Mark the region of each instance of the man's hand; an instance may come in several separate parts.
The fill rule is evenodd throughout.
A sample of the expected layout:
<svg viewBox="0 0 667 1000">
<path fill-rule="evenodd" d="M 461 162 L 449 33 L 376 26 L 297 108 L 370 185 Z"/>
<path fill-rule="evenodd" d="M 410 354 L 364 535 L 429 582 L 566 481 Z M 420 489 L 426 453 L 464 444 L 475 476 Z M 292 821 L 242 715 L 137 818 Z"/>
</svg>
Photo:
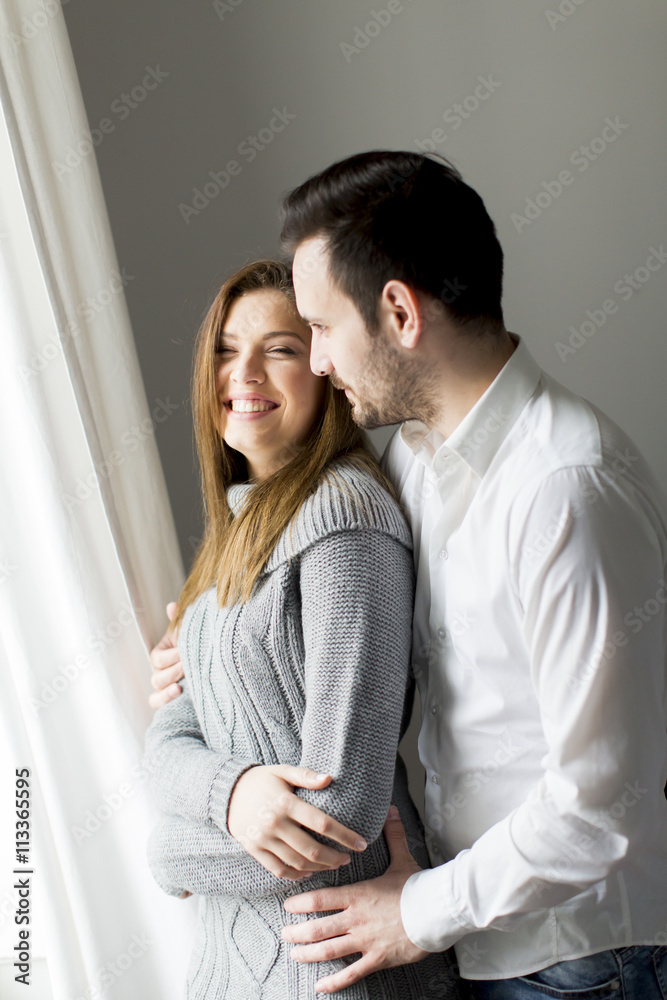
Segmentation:
<svg viewBox="0 0 667 1000">
<path fill-rule="evenodd" d="M 230 798 L 227 821 L 229 831 L 262 866 L 277 877 L 295 880 L 318 871 L 334 869 L 350 862 L 350 857 L 315 840 L 306 830 L 312 830 L 354 850 L 364 850 L 367 845 L 358 835 L 294 793 L 293 787 L 320 789 L 330 784 L 331 776 L 305 768 L 288 765 L 255 765 L 241 775 L 235 785 Z"/>
<path fill-rule="evenodd" d="M 291 957 L 298 961 L 325 961 L 360 952 L 362 957 L 340 972 L 319 981 L 316 985 L 317 992 L 332 993 L 351 985 L 376 970 L 420 961 L 430 953 L 416 946 L 406 935 L 400 915 L 400 898 L 403 886 L 411 874 L 421 870 L 410 853 L 398 810 L 392 804 L 383 830 L 390 852 L 390 865 L 384 874 L 378 878 L 346 886 L 295 894 L 285 901 L 284 908 L 291 913 L 308 913 L 326 910 L 340 910 L 336 914 L 283 927 L 282 938 L 288 941 L 318 943 L 292 949 Z"/>
<path fill-rule="evenodd" d="M 178 637 L 178 632 L 167 630 L 163 637 L 151 651 L 150 660 L 153 670 L 151 677 L 151 684 L 155 690 L 148 699 L 151 707 L 158 708 L 165 704 L 181 693 L 181 689 L 175 682 L 184 677 L 184 672 L 177 645 Z M 170 602 L 166 607 L 168 618 L 172 620 L 176 607 L 176 602 Z"/>
</svg>

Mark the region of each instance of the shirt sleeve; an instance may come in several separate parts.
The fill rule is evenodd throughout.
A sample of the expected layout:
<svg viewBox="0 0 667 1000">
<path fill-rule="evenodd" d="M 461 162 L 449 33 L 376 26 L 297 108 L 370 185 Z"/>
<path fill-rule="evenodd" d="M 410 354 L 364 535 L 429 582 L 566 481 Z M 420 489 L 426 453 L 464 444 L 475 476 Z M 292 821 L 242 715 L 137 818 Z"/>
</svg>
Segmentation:
<svg viewBox="0 0 667 1000">
<path fill-rule="evenodd" d="M 410 689 L 410 666 L 414 573 L 411 550 L 392 537 L 377 530 L 357 529 L 333 533 L 307 549 L 300 557 L 300 579 L 305 666 L 306 703 L 302 729 L 301 765 L 333 776 L 330 785 L 320 790 L 296 788 L 295 793 L 359 834 L 370 844 L 381 834 L 391 800 L 406 694 Z M 320 841 L 341 848 L 325 837 Z"/>
<path fill-rule="evenodd" d="M 229 800 L 236 781 L 247 769 L 261 762 L 229 757 L 207 748 L 192 699 L 188 680 L 184 677 L 180 682 L 182 693 L 156 711 L 146 735 L 143 765 L 149 775 L 149 785 L 158 806 L 165 813 L 218 827 L 238 845 L 227 829 Z"/>
<path fill-rule="evenodd" d="M 592 467 L 575 467 L 552 472 L 523 511 L 509 553 L 511 573 L 508 581 L 522 609 L 524 638 L 548 750 L 543 759 L 543 775 L 521 804 L 445 865 L 410 876 L 401 893 L 401 914 L 407 934 L 414 943 L 429 951 L 443 951 L 469 932 L 490 928 L 512 930 L 526 913 L 554 907 L 615 872 L 631 850 L 640 854 L 664 807 L 665 715 L 665 551 L 648 503 L 617 476 Z"/>
</svg>

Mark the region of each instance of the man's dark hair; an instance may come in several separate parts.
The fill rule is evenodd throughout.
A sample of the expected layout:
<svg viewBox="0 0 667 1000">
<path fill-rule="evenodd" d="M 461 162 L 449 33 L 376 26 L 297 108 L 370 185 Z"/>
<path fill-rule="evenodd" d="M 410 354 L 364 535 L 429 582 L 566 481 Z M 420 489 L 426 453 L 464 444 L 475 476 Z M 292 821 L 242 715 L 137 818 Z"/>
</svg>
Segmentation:
<svg viewBox="0 0 667 1000">
<path fill-rule="evenodd" d="M 312 237 L 324 237 L 327 246 L 329 273 L 339 289 L 353 301 L 371 333 L 378 329 L 378 304 L 386 281 L 398 279 L 442 302 L 445 315 L 457 326 L 467 326 L 476 332 L 495 332 L 503 329 L 502 296 L 503 255 L 493 223 L 479 194 L 464 182 L 458 170 L 442 157 L 437 160 L 418 152 L 374 150 L 343 159 L 305 181 L 285 197 L 281 241 L 286 252 L 293 253 L 301 242 Z"/>
</svg>

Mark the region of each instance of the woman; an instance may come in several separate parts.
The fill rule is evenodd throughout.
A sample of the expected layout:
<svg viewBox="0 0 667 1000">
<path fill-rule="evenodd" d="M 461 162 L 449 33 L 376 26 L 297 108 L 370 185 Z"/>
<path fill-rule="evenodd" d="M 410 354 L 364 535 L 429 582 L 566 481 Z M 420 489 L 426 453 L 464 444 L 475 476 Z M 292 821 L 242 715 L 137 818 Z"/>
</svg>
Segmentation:
<svg viewBox="0 0 667 1000">
<path fill-rule="evenodd" d="M 181 695 L 158 710 L 146 736 L 146 758 L 153 790 L 166 816 L 150 836 L 147 858 L 157 883 L 171 896 L 200 895 L 198 929 L 188 972 L 187 995 L 192 1000 L 298 999 L 315 996 L 314 983 L 352 963 L 354 956 L 314 964 L 292 961 L 280 930 L 300 917 L 286 912 L 281 904 L 293 892 L 373 878 L 385 871 L 390 860 L 382 829 L 391 801 L 397 804 L 416 863 L 429 867 L 420 819 L 407 791 L 406 771 L 396 749 L 409 720 L 415 681 L 409 674 L 413 588 L 412 538 L 392 490 L 367 448 L 343 392 L 309 370 L 310 332 L 297 313 L 288 269 L 274 261 L 260 261 L 243 268 L 222 286 L 200 330 L 193 376 L 194 415 L 206 517 L 206 532 L 172 618 L 185 673 Z M 343 1000 L 457 996 L 446 956 L 433 953 L 421 962 L 378 972 L 336 994 Z M 260 822 L 283 791 L 295 790 L 278 774 L 276 765 L 300 765 L 331 776 L 326 785 L 295 789 L 302 811 L 276 841 L 274 851 L 256 847 L 252 818 Z M 352 847 L 350 829 L 364 837 L 368 847 L 341 855 L 336 841 L 314 834 L 322 848 L 306 862 L 307 825 L 314 806 L 334 819 L 328 833 Z"/>
</svg>

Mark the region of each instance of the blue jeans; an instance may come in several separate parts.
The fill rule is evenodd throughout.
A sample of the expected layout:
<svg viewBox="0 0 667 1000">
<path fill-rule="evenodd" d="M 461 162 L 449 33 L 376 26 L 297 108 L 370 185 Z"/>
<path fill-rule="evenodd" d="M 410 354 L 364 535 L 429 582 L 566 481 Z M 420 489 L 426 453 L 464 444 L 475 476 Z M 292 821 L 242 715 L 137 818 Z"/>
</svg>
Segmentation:
<svg viewBox="0 0 667 1000">
<path fill-rule="evenodd" d="M 631 946 L 606 951 L 575 960 L 561 962 L 531 974 L 510 979 L 487 981 L 467 981 L 471 997 L 475 1000 L 539 1000 L 542 996 L 560 1000 L 667 1000 L 667 946 Z"/>
</svg>

